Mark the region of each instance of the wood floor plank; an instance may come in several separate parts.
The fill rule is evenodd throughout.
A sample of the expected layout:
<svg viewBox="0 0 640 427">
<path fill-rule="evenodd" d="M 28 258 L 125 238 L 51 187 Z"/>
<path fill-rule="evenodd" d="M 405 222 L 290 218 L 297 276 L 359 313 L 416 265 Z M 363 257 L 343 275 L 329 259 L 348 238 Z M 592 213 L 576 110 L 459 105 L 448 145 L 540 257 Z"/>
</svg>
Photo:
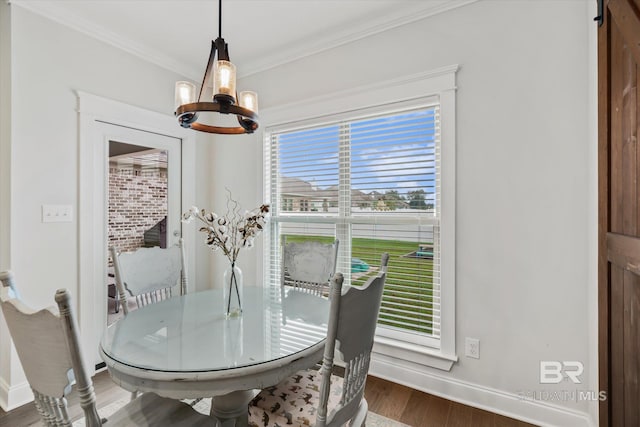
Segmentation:
<svg viewBox="0 0 640 427">
<path fill-rule="evenodd" d="M 448 417 L 451 404 L 451 401 L 432 395 L 428 395 L 427 412 L 427 416 L 422 422 L 424 427 L 436 427 L 447 426 Z"/>
<path fill-rule="evenodd" d="M 369 406 L 369 409 L 375 412 L 374 408 L 378 408 L 381 404 L 382 400 L 384 397 L 384 383 L 386 382 L 375 377 L 369 377 L 367 380 L 365 390 L 365 398 Z"/>
<path fill-rule="evenodd" d="M 37 412 L 33 403 L 29 403 L 7 413 L 0 409 L 0 426 L 4 427 L 15 426 L 27 426 L 34 423 L 40 422 L 40 417 Z"/>
<path fill-rule="evenodd" d="M 383 398 L 376 407 L 377 411 L 373 411 L 379 414 L 392 419 L 400 419 L 405 412 L 405 409 L 412 393 L 412 389 L 398 384 L 387 382 L 386 390 L 382 394 Z M 393 396 L 393 398 L 389 398 L 389 396 Z"/>
<path fill-rule="evenodd" d="M 496 414 L 494 414 L 494 427 L 521 427 L 528 426 L 530 425 L 521 421 L 510 418 Z"/>
<path fill-rule="evenodd" d="M 413 390 L 405 408 L 405 410 L 401 417 L 395 419 L 411 426 L 416 426 L 423 425 L 424 420 L 426 420 L 428 415 L 428 407 L 425 403 L 428 395 L 422 392 L 415 390 Z"/>
<path fill-rule="evenodd" d="M 465 427 L 472 426 L 473 408 L 456 402 L 451 402 L 447 423 L 447 427 Z"/>
<path fill-rule="evenodd" d="M 476 408 L 472 408 L 472 413 L 471 426 L 478 427 L 494 427 L 495 425 L 494 414 L 493 413 Z"/>
</svg>

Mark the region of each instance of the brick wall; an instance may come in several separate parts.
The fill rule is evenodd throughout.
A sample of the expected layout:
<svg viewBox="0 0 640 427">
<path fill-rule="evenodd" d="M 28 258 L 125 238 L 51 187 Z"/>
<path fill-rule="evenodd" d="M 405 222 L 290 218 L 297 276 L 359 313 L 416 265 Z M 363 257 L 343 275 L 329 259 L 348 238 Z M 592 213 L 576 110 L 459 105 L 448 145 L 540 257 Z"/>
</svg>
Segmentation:
<svg viewBox="0 0 640 427">
<path fill-rule="evenodd" d="M 121 251 L 131 251 L 143 246 L 143 238 L 144 232 L 151 228 L 167 215 L 167 176 L 166 169 L 143 170 L 139 169 L 122 169 L 110 164 L 109 173 L 109 207 L 108 230 L 109 246 L 114 245 Z"/>
</svg>

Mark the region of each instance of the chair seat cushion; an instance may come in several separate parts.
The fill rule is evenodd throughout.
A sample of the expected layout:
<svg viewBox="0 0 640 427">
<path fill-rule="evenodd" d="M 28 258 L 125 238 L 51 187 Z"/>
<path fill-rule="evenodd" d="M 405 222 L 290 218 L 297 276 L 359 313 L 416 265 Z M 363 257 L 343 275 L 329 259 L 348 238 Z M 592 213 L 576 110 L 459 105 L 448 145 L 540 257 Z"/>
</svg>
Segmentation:
<svg viewBox="0 0 640 427">
<path fill-rule="evenodd" d="M 319 400 L 321 380 L 320 372 L 313 370 L 304 370 L 298 372 L 276 385 L 262 390 L 249 405 L 249 427 L 315 426 L 316 413 Z M 341 398 L 343 386 L 343 379 L 332 374 L 328 408 L 328 412 L 339 404 Z"/>
<path fill-rule="evenodd" d="M 144 393 L 123 407 L 107 418 L 108 422 L 104 425 L 112 427 L 121 426 L 151 426 L 194 427 L 214 426 L 215 424 L 213 419 L 197 412 L 189 405 L 180 401 L 161 397 L 153 393 Z"/>
</svg>

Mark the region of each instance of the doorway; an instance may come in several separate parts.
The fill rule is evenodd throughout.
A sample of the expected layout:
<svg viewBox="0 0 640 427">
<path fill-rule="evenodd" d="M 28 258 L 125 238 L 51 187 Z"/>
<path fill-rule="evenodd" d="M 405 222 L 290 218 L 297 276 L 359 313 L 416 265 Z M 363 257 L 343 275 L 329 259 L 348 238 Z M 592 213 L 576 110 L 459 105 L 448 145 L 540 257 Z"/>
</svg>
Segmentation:
<svg viewBox="0 0 640 427">
<path fill-rule="evenodd" d="M 174 117 L 94 95 L 78 91 L 79 127 L 79 193 L 78 288 L 77 303 L 81 345 L 85 350 L 84 355 L 86 366 L 94 366 L 102 363 L 99 353 L 99 345 L 107 321 L 108 233 L 108 188 L 107 184 L 109 151 L 110 141 L 143 147 L 156 150 L 167 150 L 168 181 L 167 186 L 168 203 L 166 236 L 168 245 L 174 244 L 180 235 L 181 229 L 180 217 L 184 207 L 195 204 L 195 181 L 196 139 L 194 133 L 177 126 Z M 183 234 L 187 256 L 187 271 L 195 274 L 196 268 L 195 255 L 195 229 L 186 226 Z"/>
<path fill-rule="evenodd" d="M 106 155 L 104 162 L 104 187 L 106 191 L 104 245 L 105 250 L 110 246 L 115 246 L 119 252 L 130 252 L 145 246 L 169 246 L 176 244 L 181 234 L 181 191 L 180 187 L 181 175 L 181 140 L 156 133 L 125 127 L 110 123 L 100 123 L 99 128 L 106 135 L 104 151 Z M 100 316 L 103 320 L 101 334 L 103 329 L 123 314 L 116 302 L 115 281 L 110 257 L 105 255 L 106 273 L 98 294 L 104 294 Z"/>
<path fill-rule="evenodd" d="M 178 155 L 165 149 L 137 145 L 116 141 L 109 141 L 108 179 L 108 212 L 107 243 L 108 247 L 115 247 L 119 253 L 135 251 L 144 247 L 154 247 L 167 248 L 179 232 L 176 228 L 172 232 L 168 226 L 169 198 L 169 166 L 168 157 Z M 116 290 L 113 262 L 108 256 L 107 292 L 107 327 L 123 316 Z M 172 170 L 171 175 L 172 179 L 179 179 L 179 174 Z M 128 309 L 135 310 L 135 304 Z M 175 195 L 171 194 L 173 200 Z"/>
</svg>

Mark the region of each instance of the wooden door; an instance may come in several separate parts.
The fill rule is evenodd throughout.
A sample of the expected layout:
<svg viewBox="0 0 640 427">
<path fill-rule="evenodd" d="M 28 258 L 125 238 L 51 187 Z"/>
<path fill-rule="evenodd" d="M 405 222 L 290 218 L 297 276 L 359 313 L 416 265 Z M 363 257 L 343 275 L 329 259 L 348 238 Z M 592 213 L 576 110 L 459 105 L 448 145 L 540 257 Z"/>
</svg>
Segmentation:
<svg viewBox="0 0 640 427">
<path fill-rule="evenodd" d="M 598 31 L 599 125 L 599 327 L 600 389 L 607 392 L 607 399 L 600 403 L 600 426 L 640 426 L 640 200 L 640 150 L 637 142 L 640 119 L 640 92 L 638 88 L 640 73 L 640 0 L 603 0 L 602 23 Z"/>
</svg>

